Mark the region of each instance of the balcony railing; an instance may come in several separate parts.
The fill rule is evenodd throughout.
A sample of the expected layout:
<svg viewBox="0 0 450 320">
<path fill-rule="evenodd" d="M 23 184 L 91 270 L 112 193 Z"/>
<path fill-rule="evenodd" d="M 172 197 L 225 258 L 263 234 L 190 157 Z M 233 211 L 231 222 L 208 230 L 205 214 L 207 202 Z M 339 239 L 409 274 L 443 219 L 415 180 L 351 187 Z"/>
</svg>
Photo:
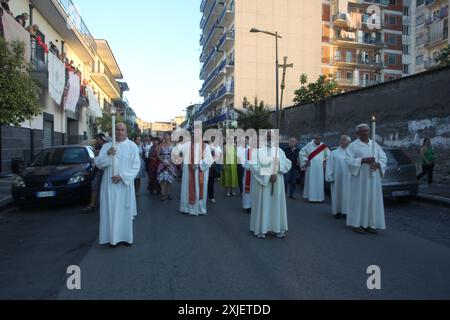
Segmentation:
<svg viewBox="0 0 450 320">
<path fill-rule="evenodd" d="M 372 58 L 356 57 L 334 57 L 333 60 L 334 63 L 349 64 L 354 64 L 371 66 L 376 67 L 382 67 L 383 63 L 382 62 Z"/>
<path fill-rule="evenodd" d="M 87 45 L 94 55 L 97 51 L 97 47 L 94 39 L 75 6 L 71 0 L 57 0 L 66 13 L 70 19 L 73 25 L 81 35 Z"/>
</svg>

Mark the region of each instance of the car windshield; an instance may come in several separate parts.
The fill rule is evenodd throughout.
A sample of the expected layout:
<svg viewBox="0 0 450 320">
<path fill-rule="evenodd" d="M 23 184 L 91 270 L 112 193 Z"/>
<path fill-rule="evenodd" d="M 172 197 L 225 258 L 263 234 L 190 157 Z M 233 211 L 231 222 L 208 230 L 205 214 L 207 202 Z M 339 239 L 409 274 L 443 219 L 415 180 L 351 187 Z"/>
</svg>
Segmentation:
<svg viewBox="0 0 450 320">
<path fill-rule="evenodd" d="M 60 149 L 51 149 L 42 151 L 38 156 L 32 165 L 33 167 L 48 166 L 68 165 L 81 164 L 89 162 L 88 156 L 86 151 L 82 148 L 62 148 Z"/>
<path fill-rule="evenodd" d="M 395 149 L 387 149 L 389 150 L 385 150 L 388 160 L 388 165 L 391 166 L 404 165 L 408 165 L 412 163 L 411 159 L 406 155 L 403 151 Z"/>
</svg>

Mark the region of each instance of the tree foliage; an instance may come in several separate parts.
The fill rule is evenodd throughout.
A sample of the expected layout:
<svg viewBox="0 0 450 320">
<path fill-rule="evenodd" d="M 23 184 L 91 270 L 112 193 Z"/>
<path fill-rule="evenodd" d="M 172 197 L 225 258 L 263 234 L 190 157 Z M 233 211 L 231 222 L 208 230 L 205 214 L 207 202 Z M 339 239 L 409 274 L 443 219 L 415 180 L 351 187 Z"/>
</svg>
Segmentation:
<svg viewBox="0 0 450 320">
<path fill-rule="evenodd" d="M 0 125 L 7 125 L 18 126 L 25 121 L 33 118 L 41 113 L 39 102 L 40 89 L 38 84 L 31 79 L 29 74 L 30 68 L 24 58 L 25 44 L 18 41 L 8 43 L 0 36 Z"/>
<path fill-rule="evenodd" d="M 338 88 L 335 75 L 329 75 L 327 76 L 323 75 L 319 76 L 318 80 L 312 83 L 308 83 L 308 78 L 306 74 L 302 74 L 300 78 L 301 87 L 295 91 L 295 97 L 293 102 L 296 104 L 312 103 L 343 92 Z"/>
<path fill-rule="evenodd" d="M 446 66 L 450 66 L 450 45 L 443 49 L 442 49 L 440 53 L 436 59 L 436 62 L 439 63 L 439 66 L 446 67 Z"/>
<path fill-rule="evenodd" d="M 111 114 L 107 112 L 103 112 L 103 117 L 97 119 L 97 126 L 101 132 L 106 133 L 110 136 L 112 135 L 112 118 Z M 123 122 L 126 124 L 128 132 L 128 136 L 130 139 L 134 139 L 136 137 L 140 135 L 140 133 L 136 128 L 136 127 L 129 122 L 125 122 L 124 119 L 121 115 L 117 115 L 116 118 L 116 124 L 119 123 Z"/>
<path fill-rule="evenodd" d="M 270 120 L 271 112 L 264 102 L 260 101 L 256 97 L 253 104 L 250 103 L 247 98 L 244 98 L 242 108 L 243 106 L 243 110 L 236 110 L 239 114 L 238 121 L 239 127 L 245 130 L 252 129 L 257 131 L 261 129 L 272 129 L 272 124 Z"/>
</svg>

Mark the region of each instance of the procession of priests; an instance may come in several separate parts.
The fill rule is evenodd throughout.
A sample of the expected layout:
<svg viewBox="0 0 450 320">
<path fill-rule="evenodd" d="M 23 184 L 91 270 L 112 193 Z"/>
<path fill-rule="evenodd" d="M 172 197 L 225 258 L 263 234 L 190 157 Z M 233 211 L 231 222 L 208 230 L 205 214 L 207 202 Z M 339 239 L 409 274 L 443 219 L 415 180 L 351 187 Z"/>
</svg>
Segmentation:
<svg viewBox="0 0 450 320">
<path fill-rule="evenodd" d="M 243 210 L 250 214 L 249 229 L 256 238 L 264 239 L 270 235 L 285 239 L 288 229 L 287 186 L 296 184 L 300 170 L 305 170 L 304 200 L 313 205 L 325 202 L 325 182 L 330 183 L 332 204 L 330 211 L 336 219 L 345 218 L 348 227 L 358 233 L 374 234 L 386 228 L 382 186 L 382 181 L 387 165 L 387 157 L 382 148 L 370 138 L 370 125 L 362 124 L 356 127 L 356 140 L 352 142 L 350 136 L 344 135 L 340 138 L 338 149 L 331 151 L 320 135 L 316 135 L 313 140 L 300 150 L 296 147 L 297 140 L 292 138 L 288 149 L 284 150 L 278 147 L 275 131 L 267 131 L 267 135 L 259 136 L 251 144 L 248 138 L 239 147 L 235 141 L 236 165 L 240 166 L 242 173 L 238 178 L 242 185 L 241 196 Z M 133 228 L 137 214 L 135 179 L 139 179 L 142 165 L 140 146 L 128 139 L 126 124 L 120 123 L 116 125 L 115 140 L 104 144 L 95 159 L 95 167 L 101 171 L 99 243 L 116 247 L 121 243 L 131 247 L 134 241 Z M 157 157 L 171 151 L 173 166 L 179 165 L 181 185 L 179 212 L 191 216 L 204 216 L 208 214 L 208 205 L 217 203 L 211 193 L 210 170 L 216 178 L 220 172 L 221 164 L 210 144 L 203 140 L 202 132 L 197 130 L 187 139 L 177 141 L 173 146 L 157 149 Z M 165 170 L 170 162 L 166 157 L 159 170 Z M 290 188 L 289 199 L 296 200 L 293 194 L 295 189 Z M 236 196 L 233 191 L 226 196 Z"/>
</svg>

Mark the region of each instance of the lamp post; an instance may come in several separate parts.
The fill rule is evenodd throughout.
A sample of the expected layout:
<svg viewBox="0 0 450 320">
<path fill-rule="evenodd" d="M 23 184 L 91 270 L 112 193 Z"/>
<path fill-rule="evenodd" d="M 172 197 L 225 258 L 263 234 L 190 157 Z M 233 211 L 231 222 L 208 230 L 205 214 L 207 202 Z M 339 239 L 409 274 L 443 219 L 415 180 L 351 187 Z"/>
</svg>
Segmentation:
<svg viewBox="0 0 450 320">
<path fill-rule="evenodd" d="M 110 110 L 111 110 L 112 127 L 111 126 L 112 142 L 112 146 L 115 150 L 117 145 L 116 140 L 116 119 L 117 111 L 116 107 L 112 106 Z M 113 175 L 113 176 L 117 176 L 116 175 L 115 155 L 113 155 L 112 167 Z"/>
<path fill-rule="evenodd" d="M 280 119 L 279 118 L 280 113 L 279 98 L 279 68 L 278 47 L 278 39 L 282 39 L 282 37 L 276 31 L 275 33 L 257 29 L 258 28 L 253 28 L 249 31 L 252 33 L 262 33 L 275 37 L 276 60 L 275 64 L 276 70 L 276 109 L 277 119 Z M 279 127 L 279 121 L 277 120 L 277 129 L 281 129 Z"/>
</svg>

